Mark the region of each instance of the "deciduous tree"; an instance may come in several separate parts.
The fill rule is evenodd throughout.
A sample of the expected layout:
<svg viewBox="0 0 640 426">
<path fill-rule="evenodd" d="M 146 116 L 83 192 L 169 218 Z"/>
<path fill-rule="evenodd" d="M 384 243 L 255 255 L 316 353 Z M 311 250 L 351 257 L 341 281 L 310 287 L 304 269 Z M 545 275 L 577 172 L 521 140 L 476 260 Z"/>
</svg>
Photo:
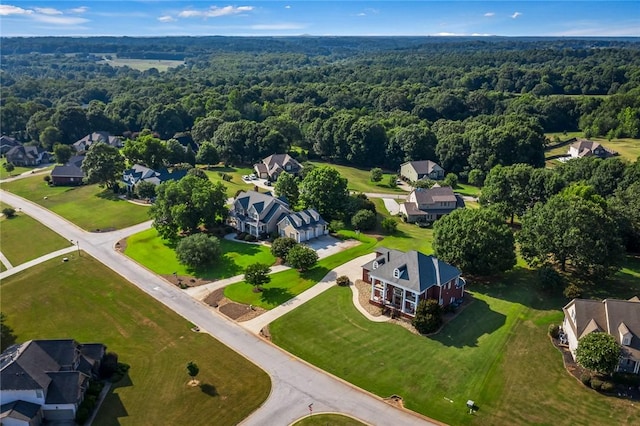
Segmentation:
<svg viewBox="0 0 640 426">
<path fill-rule="evenodd" d="M 122 174 L 125 169 L 125 160 L 116 147 L 100 142 L 92 144 L 83 161 L 82 168 L 85 174 L 85 182 L 91 184 L 96 183 L 107 188 L 112 189 L 116 188 L 122 178 Z"/>
<path fill-rule="evenodd" d="M 271 278 L 269 274 L 270 268 L 268 265 L 260 263 L 255 263 L 247 266 L 245 270 L 244 280 L 249 284 L 250 284 L 254 287 L 256 291 L 261 291 L 261 286 L 270 282 Z"/>
<path fill-rule="evenodd" d="M 342 218 L 348 197 L 347 184 L 347 180 L 341 176 L 336 169 L 326 166 L 322 166 L 315 168 L 308 173 L 303 180 L 300 186 L 300 200 L 303 208 L 314 208 L 327 220 Z"/>
<path fill-rule="evenodd" d="M 578 341 L 578 345 L 576 351 L 576 361 L 583 367 L 598 373 L 606 374 L 610 374 L 614 372 L 619 363 L 621 355 L 621 347 L 612 335 L 602 332 L 593 332 L 583 337 Z"/>
<path fill-rule="evenodd" d="M 314 266 L 318 259 L 317 253 L 312 249 L 304 245 L 298 244 L 290 249 L 286 257 L 286 263 L 292 267 L 301 271 L 305 271 L 309 269 Z"/>
<path fill-rule="evenodd" d="M 219 240 L 215 237 L 200 233 L 198 233 L 181 238 L 176 247 L 176 254 L 180 263 L 194 269 L 202 268 L 213 264 L 220 256 L 222 251 Z"/>
<path fill-rule="evenodd" d="M 443 321 L 442 316 L 442 308 L 436 299 L 429 299 L 427 300 L 421 300 L 418 304 L 412 324 L 420 333 L 425 334 L 432 333 L 438 330 Z"/>
<path fill-rule="evenodd" d="M 283 259 L 285 259 L 290 249 L 298 244 L 295 239 L 288 237 L 280 237 L 275 239 L 271 245 L 271 253 L 276 257 Z"/>
<path fill-rule="evenodd" d="M 297 206 L 299 199 L 299 191 L 298 182 L 296 178 L 292 175 L 286 172 L 282 172 L 279 176 L 274 186 L 275 193 L 280 197 L 284 197 L 292 208 L 294 208 Z"/>
<path fill-rule="evenodd" d="M 73 152 L 71 146 L 67 145 L 59 144 L 54 145 L 54 155 L 58 164 L 66 164 L 72 156 Z"/>
</svg>

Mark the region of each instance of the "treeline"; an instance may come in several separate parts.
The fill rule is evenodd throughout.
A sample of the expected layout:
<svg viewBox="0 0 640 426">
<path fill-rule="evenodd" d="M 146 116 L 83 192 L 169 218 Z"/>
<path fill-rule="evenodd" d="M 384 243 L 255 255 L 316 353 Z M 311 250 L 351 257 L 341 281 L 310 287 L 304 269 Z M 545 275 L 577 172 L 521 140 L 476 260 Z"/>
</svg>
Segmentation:
<svg viewBox="0 0 640 426">
<path fill-rule="evenodd" d="M 473 170 L 482 175 L 495 166 L 525 162 L 538 167 L 543 163 L 544 133 L 583 130 L 587 136 L 640 137 L 640 44 L 633 40 L 444 39 L 436 38 L 347 38 L 299 37 L 269 38 L 185 37 L 148 39 L 99 37 L 86 39 L 64 38 L 3 39 L 1 105 L 2 132 L 49 148 L 57 142 L 68 144 L 97 129 L 120 135 L 150 129 L 166 140 L 179 132 L 190 132 L 195 142 L 213 142 L 226 162 L 249 163 L 274 150 L 285 150 L 295 145 L 308 149 L 310 156 L 367 167 L 380 166 L 395 169 L 403 161 L 431 158 L 441 162 L 445 170 L 467 175 Z M 143 72 L 126 67 L 115 68 L 101 60 L 108 51 L 126 55 L 152 55 L 162 51 L 171 56 L 184 54 L 186 64 L 162 73 L 153 68 Z M 570 94 L 595 94 L 608 96 L 566 96 Z"/>
</svg>

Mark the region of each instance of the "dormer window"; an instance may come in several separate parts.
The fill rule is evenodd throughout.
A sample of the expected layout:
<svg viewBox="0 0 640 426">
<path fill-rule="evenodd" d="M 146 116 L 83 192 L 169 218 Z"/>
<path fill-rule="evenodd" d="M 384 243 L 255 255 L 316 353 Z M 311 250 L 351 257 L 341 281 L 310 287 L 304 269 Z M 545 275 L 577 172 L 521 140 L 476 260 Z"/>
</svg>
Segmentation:
<svg viewBox="0 0 640 426">
<path fill-rule="evenodd" d="M 631 343 L 631 338 L 625 336 L 622 340 L 622 345 L 629 346 Z"/>
<path fill-rule="evenodd" d="M 377 269 L 379 267 L 379 263 L 376 261 L 374 261 L 372 267 L 374 268 L 372 269 Z"/>
<path fill-rule="evenodd" d="M 291 170 L 291 166 L 290 164 L 286 164 L 285 166 L 285 170 L 289 171 Z"/>
<path fill-rule="evenodd" d="M 399 278 L 400 276 L 400 270 L 397 268 L 395 268 L 393 272 L 393 277 L 395 278 Z"/>
</svg>

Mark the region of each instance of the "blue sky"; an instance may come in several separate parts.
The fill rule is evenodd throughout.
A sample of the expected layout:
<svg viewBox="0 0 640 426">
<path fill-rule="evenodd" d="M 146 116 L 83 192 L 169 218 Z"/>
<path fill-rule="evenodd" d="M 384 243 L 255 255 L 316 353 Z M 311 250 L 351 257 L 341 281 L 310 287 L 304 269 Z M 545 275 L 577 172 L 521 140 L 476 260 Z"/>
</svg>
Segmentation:
<svg viewBox="0 0 640 426">
<path fill-rule="evenodd" d="M 350 0 L 344 1 L 259 1 L 221 2 L 197 0 L 187 1 L 149 0 L 128 1 L 106 0 L 56 1 L 0 0 L 0 36 L 72 35 L 77 36 L 106 35 L 148 36 L 187 35 L 409 35 L 588 36 L 640 36 L 640 4 L 639 0 L 616 1 L 550 1 L 540 0 L 518 1 L 433 1 L 429 0 L 395 1 Z"/>
</svg>

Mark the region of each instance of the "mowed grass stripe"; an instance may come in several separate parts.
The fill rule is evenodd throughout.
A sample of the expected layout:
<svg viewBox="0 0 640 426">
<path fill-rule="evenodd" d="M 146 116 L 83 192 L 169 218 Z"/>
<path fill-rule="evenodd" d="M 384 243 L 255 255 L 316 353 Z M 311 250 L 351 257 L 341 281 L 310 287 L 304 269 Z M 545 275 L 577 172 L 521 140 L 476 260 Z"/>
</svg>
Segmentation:
<svg viewBox="0 0 640 426">
<path fill-rule="evenodd" d="M 80 258 L 75 253 L 67 263 L 58 258 L 42 264 L 8 278 L 2 282 L 2 310 L 7 316 L 7 322 L 15 331 L 20 342 L 31 339 L 60 338 L 73 338 L 81 342 L 102 342 L 119 354 L 120 361 L 132 365 L 128 375 L 109 394 L 93 425 L 114 425 L 201 424 L 234 425 L 258 408 L 270 392 L 270 380 L 267 374 L 244 358 L 208 335 L 192 332 L 187 321 L 125 281 L 118 275 L 83 252 Z M 189 387 L 186 365 L 190 361 L 196 362 L 201 369 L 198 378 L 205 387 Z"/>
<path fill-rule="evenodd" d="M 70 242 L 29 216 L 22 213 L 17 213 L 13 218 L 0 218 L 0 248 L 2 252 L 14 266 L 16 266 L 54 251 L 70 246 Z"/>
</svg>

